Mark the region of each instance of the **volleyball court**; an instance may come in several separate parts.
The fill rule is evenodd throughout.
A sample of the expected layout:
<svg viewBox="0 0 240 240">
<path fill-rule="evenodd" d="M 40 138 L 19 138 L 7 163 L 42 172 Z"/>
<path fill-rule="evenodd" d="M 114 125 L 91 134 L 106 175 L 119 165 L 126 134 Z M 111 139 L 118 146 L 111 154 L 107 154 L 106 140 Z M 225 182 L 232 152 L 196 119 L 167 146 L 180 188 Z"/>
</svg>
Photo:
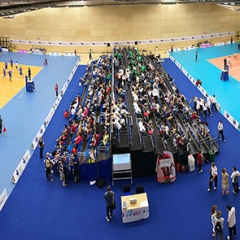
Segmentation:
<svg viewBox="0 0 240 240">
<path fill-rule="evenodd" d="M 222 70 L 224 69 L 224 58 L 226 62 L 228 67 L 229 67 L 229 75 L 239 81 L 240 81 L 240 54 L 236 53 L 234 54 L 217 58 L 209 59 L 207 60 L 210 62 L 214 65 Z"/>
<path fill-rule="evenodd" d="M 7 70 L 6 67 L 6 62 L 0 62 L 0 108 L 1 108 L 7 103 L 24 87 L 25 87 L 25 75 L 27 75 L 28 69 L 29 68 L 31 69 L 32 77 L 33 78 L 34 77 L 41 71 L 42 67 L 30 66 L 26 65 L 22 65 L 18 63 L 14 62 L 11 67 L 11 63 L 7 61 Z"/>
</svg>

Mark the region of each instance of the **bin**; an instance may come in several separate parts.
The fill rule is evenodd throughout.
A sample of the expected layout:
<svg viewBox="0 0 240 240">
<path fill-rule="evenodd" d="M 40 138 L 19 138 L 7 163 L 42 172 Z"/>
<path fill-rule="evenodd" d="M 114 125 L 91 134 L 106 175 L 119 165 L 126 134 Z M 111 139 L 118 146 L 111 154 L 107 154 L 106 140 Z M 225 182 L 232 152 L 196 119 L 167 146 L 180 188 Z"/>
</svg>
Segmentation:
<svg viewBox="0 0 240 240">
<path fill-rule="evenodd" d="M 212 149 L 210 149 L 209 152 L 209 158 L 210 162 L 214 162 L 215 154 L 214 150 Z"/>
</svg>

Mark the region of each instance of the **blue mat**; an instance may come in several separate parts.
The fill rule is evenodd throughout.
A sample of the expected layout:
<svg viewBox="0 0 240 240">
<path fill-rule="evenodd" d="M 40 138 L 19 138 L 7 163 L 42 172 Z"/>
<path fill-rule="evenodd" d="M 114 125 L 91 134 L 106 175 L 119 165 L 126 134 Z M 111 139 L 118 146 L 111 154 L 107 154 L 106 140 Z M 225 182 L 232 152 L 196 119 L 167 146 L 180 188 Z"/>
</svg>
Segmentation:
<svg viewBox="0 0 240 240">
<path fill-rule="evenodd" d="M 115 193 L 117 205 L 112 221 L 108 223 L 105 218 L 105 203 L 103 197 L 105 189 L 99 189 L 84 182 L 77 185 L 71 183 L 67 188 L 63 187 L 58 179 L 53 183 L 46 181 L 43 162 L 38 157 L 39 151 L 35 151 L 34 156 L 6 204 L 0 215 L 1 239 L 13 240 L 17 239 L 54 240 L 76 238 L 87 240 L 101 239 L 103 240 L 107 238 L 119 240 L 126 239 L 147 239 L 152 240 L 156 239 L 173 240 L 177 239 L 198 240 L 212 239 L 211 232 L 212 227 L 210 217 L 211 206 L 216 204 L 225 218 L 224 231 L 224 239 L 227 234 L 227 214 L 226 205 L 230 204 L 236 207 L 237 213 L 237 219 L 240 219 L 240 205 L 239 196 L 235 196 L 231 193 L 227 196 L 221 196 L 221 179 L 219 175 L 219 188 L 215 191 L 207 192 L 209 176 L 209 164 L 203 165 L 203 171 L 200 175 L 196 171 L 191 173 L 179 173 L 175 182 L 171 184 L 159 184 L 154 176 L 138 179 L 134 179 L 134 183 L 131 187 L 133 192 L 138 184 L 143 186 L 148 195 L 150 214 L 148 219 L 133 223 L 123 224 L 121 217 L 121 188 L 117 182 L 112 189 Z M 225 121 L 221 114 L 214 114 L 213 118 L 209 118 L 211 134 L 216 135 L 216 127 L 219 120 L 223 120 L 227 142 L 220 142 L 220 153 L 215 159 L 220 176 L 222 167 L 226 167 L 228 172 L 231 173 L 231 169 L 235 164 L 239 169 L 238 157 L 240 153 L 238 145 L 239 134 L 229 123 Z M 175 82 L 179 89 L 192 91 L 190 95 L 194 95 L 196 90 L 189 81 L 171 61 L 167 61 L 164 66 L 175 79 Z M 44 137 L 46 142 L 46 150 L 48 150 L 48 138 L 50 143 L 59 133 L 56 125 L 62 126 L 62 112 L 59 112 L 53 119 Z M 62 109 L 68 106 L 67 95 L 60 104 L 67 104 Z M 74 89 L 75 77 L 68 89 Z M 121 181 L 123 185 L 127 181 Z"/>
</svg>

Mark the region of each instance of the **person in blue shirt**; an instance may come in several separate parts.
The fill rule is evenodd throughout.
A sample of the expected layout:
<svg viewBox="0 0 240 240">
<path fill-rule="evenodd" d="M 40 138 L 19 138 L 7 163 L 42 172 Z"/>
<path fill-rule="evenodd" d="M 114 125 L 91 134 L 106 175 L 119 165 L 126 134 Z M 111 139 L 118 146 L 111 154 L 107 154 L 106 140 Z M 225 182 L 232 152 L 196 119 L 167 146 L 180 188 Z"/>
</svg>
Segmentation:
<svg viewBox="0 0 240 240">
<path fill-rule="evenodd" d="M 9 79 L 12 83 L 12 71 L 10 69 L 8 72 L 9 76 Z"/>
<path fill-rule="evenodd" d="M 68 162 L 64 161 L 63 162 L 63 182 L 62 183 L 64 187 L 68 186 L 67 181 L 67 177 L 69 173 L 69 169 Z"/>
<path fill-rule="evenodd" d="M 0 136 L 2 133 L 2 128 L 4 124 L 3 125 L 3 120 L 0 114 Z"/>
<path fill-rule="evenodd" d="M 76 153 L 73 155 L 73 171 L 74 177 L 75 177 L 74 181 L 77 185 L 79 182 L 79 158 Z"/>
<path fill-rule="evenodd" d="M 23 69 L 20 65 L 19 69 L 19 73 L 22 78 L 23 78 Z"/>
<path fill-rule="evenodd" d="M 6 71 L 4 67 L 3 69 L 3 78 L 7 77 L 6 76 Z"/>
<path fill-rule="evenodd" d="M 8 63 L 9 62 L 5 61 L 5 69 L 8 69 Z"/>
<path fill-rule="evenodd" d="M 11 58 L 10 61 L 9 60 L 11 67 L 12 69 L 13 67 L 13 60 Z"/>
</svg>

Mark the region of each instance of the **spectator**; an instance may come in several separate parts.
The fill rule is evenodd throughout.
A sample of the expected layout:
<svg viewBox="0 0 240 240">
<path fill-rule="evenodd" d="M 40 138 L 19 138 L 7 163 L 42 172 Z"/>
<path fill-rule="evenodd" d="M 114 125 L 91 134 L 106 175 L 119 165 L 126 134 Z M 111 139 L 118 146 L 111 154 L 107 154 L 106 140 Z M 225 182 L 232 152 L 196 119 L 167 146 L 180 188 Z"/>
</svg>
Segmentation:
<svg viewBox="0 0 240 240">
<path fill-rule="evenodd" d="M 46 176 L 47 180 L 51 180 L 49 181 L 54 182 L 53 178 L 52 177 L 52 168 L 53 164 L 52 160 L 48 157 L 48 154 L 46 154 L 47 157 L 45 159 L 45 166 Z"/>
<path fill-rule="evenodd" d="M 229 176 L 226 170 L 226 168 L 223 168 L 222 171 L 222 192 L 223 196 L 224 194 L 228 195 L 229 191 L 229 183 L 228 178 Z"/>
<path fill-rule="evenodd" d="M 217 103 L 216 96 L 214 95 L 211 97 L 210 97 L 212 108 L 211 110 L 213 111 L 213 109 L 217 112 L 218 112 L 217 105 L 216 107 Z"/>
<path fill-rule="evenodd" d="M 214 238 L 215 234 L 215 225 L 214 220 L 216 216 L 217 210 L 217 206 L 215 205 L 212 206 L 211 215 L 211 220 L 213 228 L 212 229 L 212 235 Z"/>
<path fill-rule="evenodd" d="M 217 240 L 219 235 L 220 239 L 221 240 L 223 239 L 223 227 L 224 219 L 225 218 L 221 217 L 221 212 L 222 211 L 218 210 L 216 215 L 214 219 L 215 231 L 215 236 L 214 240 Z"/>
<path fill-rule="evenodd" d="M 64 114 L 64 118 L 69 118 L 69 111 L 67 110 L 65 110 Z"/>
<path fill-rule="evenodd" d="M 238 176 L 239 178 L 239 171 L 236 170 L 236 167 L 233 167 L 232 169 L 231 180 L 232 178 L 233 193 L 234 194 L 236 195 L 239 191 Z"/>
<path fill-rule="evenodd" d="M 204 158 L 202 153 L 200 149 L 199 152 L 197 154 L 197 158 L 198 168 L 198 172 L 201 173 L 202 171 L 202 165 L 204 162 Z"/>
<path fill-rule="evenodd" d="M 214 181 L 215 184 L 214 189 L 215 191 L 217 188 L 218 178 L 218 174 L 216 164 L 213 162 L 211 165 L 209 172 L 210 173 L 209 186 L 208 191 L 211 191 L 212 189 L 212 182 Z"/>
<path fill-rule="evenodd" d="M 113 215 L 113 209 L 112 207 L 114 203 L 114 192 L 112 191 L 111 190 L 110 186 L 107 187 L 107 192 L 105 192 L 104 197 L 104 198 L 106 202 L 106 219 L 109 223 Z"/>
<path fill-rule="evenodd" d="M 235 208 L 230 206 L 231 205 L 227 205 L 227 207 L 226 207 L 228 211 L 228 218 L 227 222 L 228 220 L 229 236 L 227 236 L 227 239 L 232 240 L 232 235 L 234 235 L 234 237 L 237 237 L 236 224 Z"/>
<path fill-rule="evenodd" d="M 140 131 L 142 135 L 146 135 L 146 129 L 144 125 L 143 120 L 141 119 L 138 124 L 139 128 Z"/>
<path fill-rule="evenodd" d="M 220 134 L 221 136 L 223 141 L 225 142 L 226 141 L 224 135 L 223 129 L 223 125 L 222 121 L 219 121 L 218 125 L 217 129 L 218 127 L 218 140 L 220 140 Z"/>
<path fill-rule="evenodd" d="M 73 171 L 74 177 L 74 181 L 77 185 L 79 182 L 79 158 L 76 153 L 74 154 L 73 155 Z"/>
</svg>

